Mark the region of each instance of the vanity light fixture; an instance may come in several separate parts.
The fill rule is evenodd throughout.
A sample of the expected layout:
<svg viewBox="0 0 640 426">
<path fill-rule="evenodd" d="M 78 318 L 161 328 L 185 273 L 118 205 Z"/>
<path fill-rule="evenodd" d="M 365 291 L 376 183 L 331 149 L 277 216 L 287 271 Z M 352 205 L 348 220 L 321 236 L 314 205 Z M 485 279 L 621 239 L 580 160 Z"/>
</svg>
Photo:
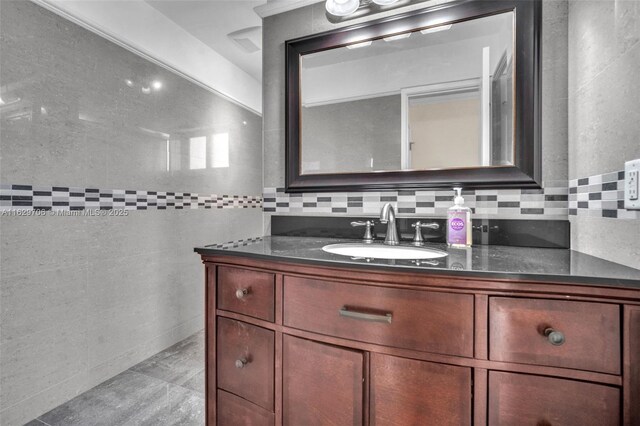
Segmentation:
<svg viewBox="0 0 640 426">
<path fill-rule="evenodd" d="M 354 13 L 362 6 L 367 6 L 373 2 L 374 3 L 380 6 L 387 6 L 397 2 L 400 0 L 326 0 L 325 7 L 328 13 L 332 15 L 342 17 L 350 15 Z"/>
<path fill-rule="evenodd" d="M 143 94 L 149 94 L 151 92 L 151 88 L 149 87 L 142 87 L 141 90 Z"/>
<path fill-rule="evenodd" d="M 411 36 L 411 33 L 404 33 L 402 34 L 395 35 L 393 36 L 385 37 L 382 39 L 386 42 L 389 42 L 407 38 Z"/>
<path fill-rule="evenodd" d="M 345 46 L 349 49 L 355 49 L 370 46 L 372 43 L 372 41 L 363 41 L 365 42 L 361 42 Z"/>
<path fill-rule="evenodd" d="M 451 29 L 452 25 L 453 24 L 450 24 L 446 25 L 442 25 L 425 29 L 420 31 L 423 34 L 429 34 L 447 30 Z"/>
<path fill-rule="evenodd" d="M 328 13 L 335 16 L 347 16 L 355 12 L 359 8 L 360 4 L 360 0 L 327 0 L 325 6 Z"/>
</svg>

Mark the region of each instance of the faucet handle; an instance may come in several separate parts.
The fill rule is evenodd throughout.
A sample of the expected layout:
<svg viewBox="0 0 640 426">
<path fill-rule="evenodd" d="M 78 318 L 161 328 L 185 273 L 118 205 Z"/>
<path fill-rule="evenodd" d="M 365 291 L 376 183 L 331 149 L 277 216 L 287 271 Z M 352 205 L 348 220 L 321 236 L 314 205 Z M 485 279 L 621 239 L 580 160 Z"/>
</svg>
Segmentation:
<svg viewBox="0 0 640 426">
<path fill-rule="evenodd" d="M 374 221 L 366 220 L 368 221 L 355 221 L 351 222 L 351 226 L 354 227 L 359 227 L 364 226 L 366 227 L 365 232 L 363 239 L 366 242 L 373 242 L 374 238 L 374 234 L 372 229 L 374 226 Z"/>
<path fill-rule="evenodd" d="M 411 225 L 415 228 L 415 235 L 413 241 L 413 245 L 420 246 L 424 245 L 424 239 L 422 235 L 421 229 L 424 228 L 437 229 L 441 228 L 439 224 L 435 222 L 429 223 L 423 223 L 419 221 Z"/>
<path fill-rule="evenodd" d="M 423 223 L 419 221 L 411 225 L 415 228 L 417 229 L 424 228 L 437 229 L 441 228 L 439 224 L 435 222 L 427 223 Z"/>
</svg>

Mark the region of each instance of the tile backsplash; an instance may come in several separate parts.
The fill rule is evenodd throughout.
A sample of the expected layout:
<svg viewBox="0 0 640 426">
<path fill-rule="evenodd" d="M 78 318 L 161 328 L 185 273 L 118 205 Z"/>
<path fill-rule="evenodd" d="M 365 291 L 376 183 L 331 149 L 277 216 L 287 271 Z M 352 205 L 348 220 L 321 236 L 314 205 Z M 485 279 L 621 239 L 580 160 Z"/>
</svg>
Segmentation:
<svg viewBox="0 0 640 426">
<path fill-rule="evenodd" d="M 288 214 L 313 214 L 378 215 L 383 204 L 390 202 L 396 206 L 398 214 L 440 217 L 445 217 L 448 208 L 453 205 L 453 191 L 432 190 L 343 193 L 314 193 L 292 194 L 285 193 L 283 188 L 264 188 L 263 197 L 263 210 L 268 213 Z M 464 190 L 463 195 L 467 206 L 473 209 L 475 218 L 548 219 L 566 219 L 568 214 L 568 187 L 562 182 L 554 182 L 543 189 L 477 190 Z"/>
<path fill-rule="evenodd" d="M 578 179 L 573 179 L 569 181 L 569 215 L 574 216 L 602 217 L 606 218 L 629 219 L 640 219 L 640 211 L 636 210 L 626 210 L 624 207 L 624 171 L 616 171 L 608 173 L 600 174 Z"/>
<path fill-rule="evenodd" d="M 499 219 L 565 219 L 569 216 L 582 216 L 618 219 L 640 219 L 640 211 L 624 209 L 624 171 L 615 171 L 577 179 L 571 179 L 566 186 L 562 181 L 547 183 L 547 187 L 539 189 L 462 190 L 466 205 L 473 209 L 474 218 Z M 406 215 L 444 217 L 448 208 L 452 206 L 453 191 L 431 190 L 339 193 L 285 193 L 283 188 L 266 187 L 263 191 L 263 209 L 265 213 L 323 215 L 337 214 L 352 215 L 377 215 L 384 203 L 391 202 L 396 206 L 399 214 Z"/>
</svg>

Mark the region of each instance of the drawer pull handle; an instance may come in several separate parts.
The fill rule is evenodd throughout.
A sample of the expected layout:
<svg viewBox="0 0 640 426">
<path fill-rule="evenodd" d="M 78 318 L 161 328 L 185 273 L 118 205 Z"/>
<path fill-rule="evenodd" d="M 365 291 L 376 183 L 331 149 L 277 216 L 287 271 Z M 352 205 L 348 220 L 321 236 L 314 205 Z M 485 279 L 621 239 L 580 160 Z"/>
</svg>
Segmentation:
<svg viewBox="0 0 640 426">
<path fill-rule="evenodd" d="M 547 338 L 549 342 L 550 343 L 555 346 L 559 346 L 565 343 L 565 337 L 563 333 L 554 329 L 550 327 L 549 327 L 544 330 L 544 334 Z"/>
<path fill-rule="evenodd" d="M 339 315 L 344 317 L 374 322 L 381 322 L 391 324 L 392 320 L 392 313 L 381 314 L 377 314 L 367 313 L 350 310 L 344 307 L 339 310 Z"/>
<path fill-rule="evenodd" d="M 248 361 L 246 359 L 242 358 L 235 360 L 235 367 L 239 369 L 240 369 L 244 368 Z"/>
<path fill-rule="evenodd" d="M 243 299 L 250 293 L 250 289 L 248 288 L 244 288 L 236 290 L 235 294 L 237 299 Z"/>
</svg>

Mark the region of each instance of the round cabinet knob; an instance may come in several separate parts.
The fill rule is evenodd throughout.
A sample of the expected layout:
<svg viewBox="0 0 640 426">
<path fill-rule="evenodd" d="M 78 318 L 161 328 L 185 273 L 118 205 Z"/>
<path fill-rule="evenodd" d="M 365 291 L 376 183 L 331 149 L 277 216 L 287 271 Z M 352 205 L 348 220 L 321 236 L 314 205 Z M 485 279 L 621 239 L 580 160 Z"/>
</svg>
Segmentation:
<svg viewBox="0 0 640 426">
<path fill-rule="evenodd" d="M 544 330 L 544 334 L 547 338 L 549 342 L 550 343 L 555 346 L 559 346 L 565 343 L 565 337 L 563 333 L 559 331 L 549 327 Z"/>
<path fill-rule="evenodd" d="M 247 364 L 247 360 L 243 358 L 242 358 L 235 360 L 235 367 L 240 369 L 245 367 L 244 366 Z"/>
<path fill-rule="evenodd" d="M 238 299 L 242 299 L 246 297 L 249 293 L 249 289 L 244 288 L 242 289 L 238 289 L 235 294 Z"/>
</svg>

